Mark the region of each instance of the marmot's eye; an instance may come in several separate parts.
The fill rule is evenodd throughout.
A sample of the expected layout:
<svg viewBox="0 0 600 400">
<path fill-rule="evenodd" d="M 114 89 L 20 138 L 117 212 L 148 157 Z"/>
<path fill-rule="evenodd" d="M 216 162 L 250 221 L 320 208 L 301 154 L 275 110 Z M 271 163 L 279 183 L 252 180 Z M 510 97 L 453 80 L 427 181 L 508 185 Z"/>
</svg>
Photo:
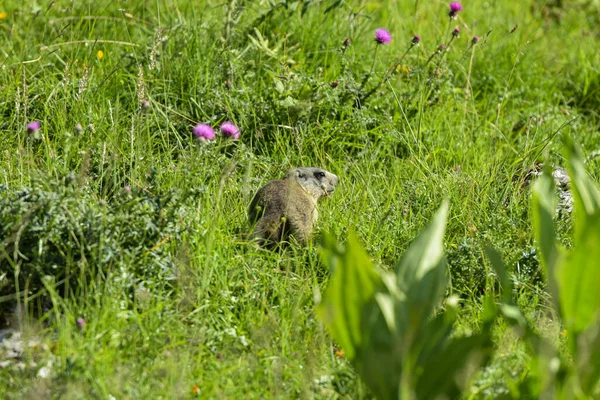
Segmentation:
<svg viewBox="0 0 600 400">
<path fill-rule="evenodd" d="M 323 178 L 325 177 L 325 173 L 321 171 L 317 171 L 319 172 L 315 172 L 314 175 L 317 178 Z"/>
</svg>

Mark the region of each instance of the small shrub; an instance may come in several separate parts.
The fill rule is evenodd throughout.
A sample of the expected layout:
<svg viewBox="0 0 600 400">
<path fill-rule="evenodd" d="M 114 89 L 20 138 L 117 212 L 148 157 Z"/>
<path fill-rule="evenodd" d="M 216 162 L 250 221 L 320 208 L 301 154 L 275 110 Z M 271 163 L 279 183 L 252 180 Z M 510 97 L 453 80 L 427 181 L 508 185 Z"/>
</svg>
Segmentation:
<svg viewBox="0 0 600 400">
<path fill-rule="evenodd" d="M 0 190 L 0 269 L 4 274 L 4 283 L 0 289 L 0 298 L 4 300 L 14 300 L 18 297 L 32 297 L 44 291 L 44 282 L 52 282 L 61 296 L 85 295 L 90 287 L 98 284 L 97 278 L 110 279 L 112 293 L 119 294 L 132 293 L 131 289 L 140 284 L 146 288 L 170 286 L 174 277 L 172 252 L 164 250 L 180 239 L 184 228 L 180 223 L 179 212 L 187 196 L 173 192 L 163 195 L 152 195 L 126 187 L 110 202 L 100 201 L 92 195 L 77 188 L 70 177 L 61 182 L 34 182 L 31 188 L 16 190 Z"/>
</svg>

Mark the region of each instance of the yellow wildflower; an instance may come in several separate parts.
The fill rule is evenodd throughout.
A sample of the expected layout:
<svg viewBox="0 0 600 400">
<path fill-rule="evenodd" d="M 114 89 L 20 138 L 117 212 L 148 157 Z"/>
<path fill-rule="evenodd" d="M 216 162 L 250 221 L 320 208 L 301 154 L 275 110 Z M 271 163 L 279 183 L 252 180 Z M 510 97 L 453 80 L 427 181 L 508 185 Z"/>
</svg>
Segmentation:
<svg viewBox="0 0 600 400">
<path fill-rule="evenodd" d="M 97 56 L 98 60 L 101 60 L 102 59 L 104 54 L 102 50 L 100 50 L 97 52 Z"/>
<path fill-rule="evenodd" d="M 1 13 L 0 11 L 0 20 L 3 19 L 5 19 L 7 16 L 8 15 L 7 12 L 2 11 Z"/>
<path fill-rule="evenodd" d="M 405 65 L 398 65 L 396 68 L 397 71 L 402 73 L 406 74 L 410 72 L 410 69 Z"/>
</svg>

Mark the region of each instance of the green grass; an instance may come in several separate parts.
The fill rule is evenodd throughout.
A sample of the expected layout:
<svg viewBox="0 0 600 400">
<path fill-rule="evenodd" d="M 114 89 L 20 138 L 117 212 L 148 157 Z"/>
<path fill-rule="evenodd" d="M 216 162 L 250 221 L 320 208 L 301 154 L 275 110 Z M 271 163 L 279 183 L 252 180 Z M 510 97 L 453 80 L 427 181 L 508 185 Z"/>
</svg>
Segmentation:
<svg viewBox="0 0 600 400">
<path fill-rule="evenodd" d="M 446 197 L 451 201 L 446 243 L 452 280 L 450 292 L 461 296 L 463 306 L 458 328 L 465 331 L 479 329 L 482 294 L 496 287 L 482 249 L 489 243 L 499 249 L 517 281 L 521 306 L 542 332 L 559 342 L 561 329 L 548 318 L 548 299 L 540 283 L 529 215 L 529 196 L 518 188 L 527 169 L 538 161 L 562 162 L 560 135 L 573 135 L 587 156 L 599 148 L 600 77 L 597 72 L 598 13 L 593 4 L 575 0 L 562 8 L 554 2 L 464 2 L 460 18 L 449 26 L 444 2 L 310 1 L 236 1 L 22 2 L 7 0 L 0 7 L 8 15 L 0 21 L 0 180 L 6 197 L 31 186 L 47 193 L 61 193 L 65 177 L 73 176 L 76 184 L 65 193 L 79 206 L 124 220 L 138 211 L 138 199 L 158 199 L 172 192 L 184 197 L 147 218 L 161 227 L 154 242 L 135 224 L 122 223 L 114 242 L 115 261 L 103 263 L 102 246 L 86 256 L 95 262 L 80 261 L 88 243 L 48 235 L 46 248 L 66 243 L 58 270 L 79 267 L 105 273 L 66 296 L 58 282 L 46 282 L 45 297 L 50 301 L 51 316 L 24 321 L 25 332 L 49 345 L 26 354 L 28 368 L 0 368 L 0 398 L 128 398 L 369 398 L 368 392 L 314 316 L 314 304 L 329 277 L 315 246 L 274 253 L 245 244 L 246 208 L 255 189 L 295 166 L 321 166 L 340 176 L 339 191 L 321 204 L 319 226 L 344 241 L 349 228 L 356 231 L 375 262 L 391 267 Z M 506 350 L 473 383 L 473 397 L 499 396 L 522 379 L 528 356 L 506 325 L 496 327 L 498 345 Z M 407 49 L 414 33 L 423 39 L 402 61 L 409 72 L 399 72 L 360 108 L 352 101 L 363 78 L 375 66 L 366 89 L 372 88 L 391 64 Z M 191 128 L 198 122 L 218 123 L 233 120 L 243 132 L 237 143 L 221 138 L 207 146 L 193 139 Z M 425 62 L 456 25 L 462 32 L 444 56 Z M 175 281 L 146 281 L 145 268 L 165 264 Z M 394 40 L 376 51 L 372 32 L 381 26 L 390 29 Z M 14 266 L 26 259 L 0 254 L 0 275 L 14 276 Z M 41 121 L 40 140 L 26 131 L 27 122 Z M 586 166 L 593 176 L 600 177 L 600 162 L 592 157 Z M 52 362 L 50 378 L 35 378 L 39 367 Z M 0 228 L 0 245 L 5 246 L 14 232 Z M 74 206 L 73 226 L 83 228 L 88 217 L 74 213 Z M 119 273 L 134 271 L 138 281 L 123 282 Z M 561 225 L 566 241 L 570 230 L 568 217 Z M 86 329 L 78 329 L 74 320 L 85 317 Z M 482 37 L 477 46 L 468 47 L 474 34 Z M 345 38 L 351 38 L 350 48 L 340 51 Z M 151 102 L 148 111 L 140 107 L 142 98 Z M 35 241 L 29 250 L 35 255 L 39 244 Z M 47 222 L 43 230 L 59 229 Z M 64 207 L 54 212 L 69 216 Z"/>
</svg>

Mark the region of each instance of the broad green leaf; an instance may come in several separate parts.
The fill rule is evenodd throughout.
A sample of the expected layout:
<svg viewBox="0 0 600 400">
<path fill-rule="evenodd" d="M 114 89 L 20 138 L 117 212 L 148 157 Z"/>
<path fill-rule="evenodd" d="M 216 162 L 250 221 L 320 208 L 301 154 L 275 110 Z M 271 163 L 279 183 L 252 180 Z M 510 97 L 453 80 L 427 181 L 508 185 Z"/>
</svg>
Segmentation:
<svg viewBox="0 0 600 400">
<path fill-rule="evenodd" d="M 377 292 L 373 302 L 364 308 L 364 323 L 362 332 L 363 336 L 363 345 L 358 348 L 353 364 L 360 375 L 378 399 L 398 399 L 397 391 L 402 369 L 403 355 L 405 349 L 404 344 L 398 337 L 390 334 L 389 322 L 388 318 L 394 316 L 385 310 L 387 306 L 395 306 L 394 300 L 389 293 Z"/>
<path fill-rule="evenodd" d="M 479 368 L 488 362 L 493 348 L 491 337 L 491 330 L 497 315 L 497 309 L 491 296 L 487 296 L 484 300 L 484 323 L 481 332 L 472 336 L 453 338 L 452 328 L 454 319 L 454 312 L 447 310 L 429 321 L 420 333 L 419 339 L 410 350 L 419 352 L 415 370 L 411 372 L 418 374 L 416 381 L 416 398 L 456 398 L 468 381 Z M 430 384 L 435 381 L 435 385 Z"/>
<path fill-rule="evenodd" d="M 416 386 L 416 399 L 451 398 L 458 398 L 473 375 L 479 368 L 488 362 L 493 351 L 493 345 L 489 330 L 481 333 L 448 341 L 442 350 L 437 353 L 423 365 L 419 367 L 422 371 Z"/>
<path fill-rule="evenodd" d="M 577 344 L 576 363 L 579 380 L 582 391 L 590 396 L 594 391 L 600 378 L 600 323 L 597 322 L 593 324 L 577 338 Z"/>
<path fill-rule="evenodd" d="M 454 311 L 446 311 L 436 315 L 428 321 L 426 325 L 422 327 L 414 338 L 408 349 L 412 354 L 410 355 L 411 363 L 415 365 L 425 365 L 431 358 L 435 358 L 443 349 L 452 334 L 452 325 L 455 319 Z M 404 338 L 400 338 L 402 341 Z"/>
<path fill-rule="evenodd" d="M 549 287 L 556 307 L 559 297 L 556 270 L 561 258 L 560 250 L 557 246 L 553 220 L 556 208 L 556 197 L 554 189 L 554 182 L 549 168 L 545 168 L 541 176 L 536 181 L 533 186 L 532 195 L 533 221 L 534 235 L 541 252 L 542 265 L 549 283 Z"/>
<path fill-rule="evenodd" d="M 561 359 L 560 354 L 551 342 L 544 338 L 538 336 L 533 330 L 528 329 L 525 342 L 534 356 L 530 358 L 528 365 L 528 374 L 519 386 L 520 396 L 515 398 L 556 399 L 571 399 L 575 397 L 571 394 L 570 396 L 564 396 L 564 391 L 566 386 L 565 382 L 568 378 L 567 367 L 567 363 Z"/>
<path fill-rule="evenodd" d="M 375 294 L 375 299 L 379 307 L 387 325 L 389 332 L 393 335 L 395 335 L 397 330 L 395 315 L 395 305 L 393 297 L 385 293 L 380 292 Z"/>
<path fill-rule="evenodd" d="M 574 225 L 575 235 L 575 244 L 585 228 L 587 216 L 595 215 L 600 213 L 600 193 L 597 185 L 588 174 L 584 166 L 581 153 L 572 140 L 565 138 L 566 155 L 569 162 L 569 172 L 571 180 L 571 188 L 573 193 L 575 210 L 575 221 Z"/>
<path fill-rule="evenodd" d="M 485 251 L 487 256 L 491 263 L 497 275 L 501 285 L 503 302 L 507 304 L 513 304 L 512 295 L 512 283 L 509 278 L 506 268 L 502 260 L 501 256 L 494 248 L 490 247 L 486 247 Z"/>
<path fill-rule="evenodd" d="M 396 268 L 397 281 L 400 291 L 406 294 L 410 303 L 424 303 L 425 307 L 423 311 L 430 312 L 432 307 L 440 300 L 446 284 L 445 273 L 445 261 L 443 247 L 443 239 L 446 223 L 449 203 L 445 200 L 428 226 L 421 232 L 402 257 Z"/>
<path fill-rule="evenodd" d="M 333 272 L 323 300 L 317 311 L 331 334 L 343 349 L 350 360 L 354 360 L 358 348 L 364 345 L 363 335 L 364 317 L 364 310 L 372 301 L 377 288 L 382 286 L 381 279 L 374 269 L 370 259 L 354 234 L 350 233 L 347 249 L 341 248 L 331 236 L 325 236 L 324 244 L 321 254 L 324 262 Z"/>
<path fill-rule="evenodd" d="M 433 309 L 442 297 L 446 282 L 443 238 L 449 204 L 444 202 L 430 224 L 416 239 L 397 266 L 396 274 L 376 270 L 355 236 L 351 235 L 346 249 L 340 247 L 331 236 L 327 236 L 320 254 L 333 273 L 318 312 L 331 334 L 343 348 L 360 376 L 379 399 L 398 399 L 401 393 L 410 396 L 416 395 L 415 390 L 419 377 L 431 384 L 431 378 L 421 373 L 426 366 L 443 378 L 437 388 L 429 389 L 434 394 L 449 394 L 454 396 L 461 385 L 457 384 L 458 372 L 464 377 L 465 367 L 482 354 L 480 334 L 470 338 L 456 339 L 457 346 L 448 347 L 451 336 L 454 312 L 443 312 L 431 319 Z M 488 308 L 484 331 L 488 332 L 490 323 L 495 317 L 495 307 Z M 448 367 L 440 367 L 436 364 L 451 361 Z M 475 365 L 486 358 L 479 358 Z"/>
<path fill-rule="evenodd" d="M 600 195 L 597 185 L 586 172 L 579 151 L 572 141 L 566 138 L 565 142 L 571 177 L 571 183 L 575 204 L 574 239 L 573 248 L 565 258 L 558 271 L 558 276 L 562 316 L 567 329 L 571 331 L 572 345 L 574 347 L 577 336 L 595 322 L 600 308 L 600 297 L 596 292 L 600 284 Z"/>
<path fill-rule="evenodd" d="M 600 297 L 597 291 L 600 285 L 600 214 L 586 217 L 585 229 L 581 233 L 573 248 L 558 271 L 558 276 L 562 316 L 567 330 L 573 331 L 574 337 L 595 322 L 600 305 Z"/>
<path fill-rule="evenodd" d="M 398 334 L 398 325 L 402 323 L 402 320 L 397 319 L 398 309 L 401 308 L 406 297 L 403 293 L 399 292 L 397 287 L 396 276 L 394 273 L 388 271 L 378 270 L 383 286 L 382 290 L 375 294 L 375 300 L 378 305 L 390 333 L 393 336 Z"/>
<path fill-rule="evenodd" d="M 482 322 L 485 324 L 490 324 L 494 322 L 498 314 L 498 308 L 495 302 L 493 295 L 488 294 L 484 297 L 483 301 L 483 305 Z"/>
</svg>

